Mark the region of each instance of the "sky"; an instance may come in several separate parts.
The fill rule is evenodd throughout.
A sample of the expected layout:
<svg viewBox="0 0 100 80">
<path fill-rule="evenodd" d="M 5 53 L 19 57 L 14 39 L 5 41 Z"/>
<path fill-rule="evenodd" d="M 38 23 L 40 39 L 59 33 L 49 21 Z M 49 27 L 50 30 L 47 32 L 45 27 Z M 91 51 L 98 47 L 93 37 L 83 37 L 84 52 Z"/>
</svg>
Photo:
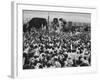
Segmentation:
<svg viewBox="0 0 100 80">
<path fill-rule="evenodd" d="M 49 20 L 52 21 L 54 17 L 55 18 L 62 18 L 66 20 L 67 21 L 79 22 L 90 23 L 91 21 L 91 14 L 89 13 L 82 13 L 68 12 L 58 12 L 44 11 L 36 11 L 32 10 L 34 11 L 30 10 L 24 10 L 23 13 L 23 22 L 25 23 L 31 19 L 35 17 L 39 17 L 48 19 L 48 14 L 49 16 Z"/>
</svg>

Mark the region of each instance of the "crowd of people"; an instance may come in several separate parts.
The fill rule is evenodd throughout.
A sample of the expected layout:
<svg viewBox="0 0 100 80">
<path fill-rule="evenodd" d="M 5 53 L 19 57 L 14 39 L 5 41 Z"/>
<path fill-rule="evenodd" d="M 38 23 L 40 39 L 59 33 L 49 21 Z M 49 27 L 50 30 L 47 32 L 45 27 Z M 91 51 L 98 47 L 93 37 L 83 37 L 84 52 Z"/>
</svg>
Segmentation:
<svg viewBox="0 0 100 80">
<path fill-rule="evenodd" d="M 56 30 L 53 31 L 49 33 L 49 32 L 43 30 L 39 30 L 39 31 L 34 28 L 29 31 L 23 32 L 23 69 L 32 69 L 49 68 L 56 68 L 73 67 L 78 67 L 87 66 L 91 66 L 91 44 L 90 31 L 88 32 L 84 31 L 82 32 L 78 31 L 74 31 L 74 33 L 72 33 L 72 31 L 65 32 L 61 31 L 59 32 L 61 33 L 57 33 Z M 80 34 L 77 34 L 78 33 Z"/>
</svg>

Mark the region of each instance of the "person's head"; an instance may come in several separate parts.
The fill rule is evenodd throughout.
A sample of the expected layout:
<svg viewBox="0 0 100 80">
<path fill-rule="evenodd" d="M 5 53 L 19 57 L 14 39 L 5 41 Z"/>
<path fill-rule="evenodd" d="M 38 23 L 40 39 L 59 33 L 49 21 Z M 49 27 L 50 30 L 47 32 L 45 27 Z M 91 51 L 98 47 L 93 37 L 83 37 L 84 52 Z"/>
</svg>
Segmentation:
<svg viewBox="0 0 100 80">
<path fill-rule="evenodd" d="M 54 57 L 54 61 L 57 61 L 59 59 L 55 58 Z"/>
<path fill-rule="evenodd" d="M 58 23 L 58 18 L 53 18 L 53 22 L 56 23 Z"/>
<path fill-rule="evenodd" d="M 43 67 L 40 63 L 39 68 L 43 68 Z"/>
<path fill-rule="evenodd" d="M 29 61 L 30 63 L 34 63 L 35 61 L 34 57 L 30 58 Z"/>
<path fill-rule="evenodd" d="M 59 18 L 59 21 L 63 21 L 63 18 Z"/>
</svg>

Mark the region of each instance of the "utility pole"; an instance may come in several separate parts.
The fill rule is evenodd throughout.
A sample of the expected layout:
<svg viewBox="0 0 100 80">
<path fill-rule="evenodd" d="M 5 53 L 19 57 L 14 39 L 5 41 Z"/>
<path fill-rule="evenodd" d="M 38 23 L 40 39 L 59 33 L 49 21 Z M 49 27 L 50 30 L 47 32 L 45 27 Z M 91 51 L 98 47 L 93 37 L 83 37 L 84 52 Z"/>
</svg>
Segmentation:
<svg viewBox="0 0 100 80">
<path fill-rule="evenodd" d="M 49 29 L 49 17 L 50 19 L 49 15 L 49 11 L 48 13 L 48 17 L 47 26 L 48 31 Z"/>
</svg>

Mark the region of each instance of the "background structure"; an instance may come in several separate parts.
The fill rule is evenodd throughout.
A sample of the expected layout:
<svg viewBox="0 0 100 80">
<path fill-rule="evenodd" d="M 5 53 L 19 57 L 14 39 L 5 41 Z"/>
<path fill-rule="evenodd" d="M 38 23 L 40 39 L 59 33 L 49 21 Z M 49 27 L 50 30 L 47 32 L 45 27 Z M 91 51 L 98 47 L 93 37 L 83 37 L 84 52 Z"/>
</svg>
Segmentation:
<svg viewBox="0 0 100 80">
<path fill-rule="evenodd" d="M 25 10 L 23 11 L 24 23 L 28 21 L 34 17 L 39 17 L 48 19 L 48 15 L 51 22 L 53 19 L 54 18 L 62 18 L 66 20 L 67 21 L 79 22 L 83 22 L 84 24 L 84 22 L 89 23 L 91 22 L 91 14 L 87 13 L 75 13 L 71 12 L 73 13 L 69 12 L 55 12 L 51 11 L 53 12 L 49 11 L 35 11 L 29 10 Z"/>
</svg>

